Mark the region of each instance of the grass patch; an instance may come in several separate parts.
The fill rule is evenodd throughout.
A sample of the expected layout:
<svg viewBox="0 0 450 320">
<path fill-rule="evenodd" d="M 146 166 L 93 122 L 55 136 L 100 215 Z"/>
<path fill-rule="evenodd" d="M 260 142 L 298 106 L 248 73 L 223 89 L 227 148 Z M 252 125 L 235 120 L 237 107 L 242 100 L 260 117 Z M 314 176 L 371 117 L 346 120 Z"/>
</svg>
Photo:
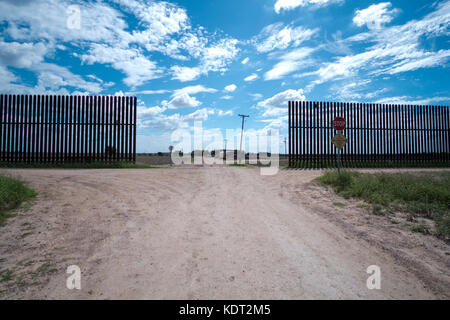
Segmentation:
<svg viewBox="0 0 450 320">
<path fill-rule="evenodd" d="M 333 202 L 333 205 L 339 207 L 345 207 L 346 205 L 346 204 L 339 202 Z"/>
<path fill-rule="evenodd" d="M 21 203 L 27 200 L 36 196 L 37 194 L 35 191 L 25 185 L 24 182 L 3 174 L 0 174 L 0 225 L 4 224 L 5 220 L 9 217 L 12 216 L 11 211 L 19 207 Z"/>
<path fill-rule="evenodd" d="M 244 163 L 232 163 L 227 165 L 229 166 L 242 167 L 251 166 L 250 164 Z"/>
<path fill-rule="evenodd" d="M 52 169 L 50 168 L 73 169 L 138 169 L 157 168 L 154 166 L 144 164 L 140 164 L 128 162 L 113 162 L 109 163 L 95 162 L 88 163 L 0 163 L 0 167 L 7 168 L 45 168 Z"/>
<path fill-rule="evenodd" d="M 32 234 L 32 232 L 26 232 L 22 234 L 17 238 L 23 239 L 28 236 Z"/>
<path fill-rule="evenodd" d="M 323 184 L 332 186 L 335 192 L 345 198 L 352 197 L 362 199 L 372 205 L 373 214 L 384 215 L 389 212 L 400 211 L 409 213 L 411 220 L 416 217 L 423 217 L 431 219 L 435 221 L 437 234 L 442 237 L 450 238 L 450 172 L 445 171 L 437 172 L 395 173 L 386 173 L 366 174 L 353 171 L 342 170 L 340 175 L 335 171 L 329 171 L 317 179 Z"/>
<path fill-rule="evenodd" d="M 11 270 L 9 269 L 5 269 L 0 271 L 0 282 L 7 282 L 13 279 L 13 274 L 15 273 Z"/>
<path fill-rule="evenodd" d="M 411 231 L 416 232 L 418 232 L 424 234 L 430 234 L 429 228 L 424 225 L 414 225 L 410 227 Z"/>
<path fill-rule="evenodd" d="M 355 161 L 342 160 L 341 165 L 342 168 L 446 168 L 450 167 L 450 161 L 434 161 L 430 160 L 424 161 L 403 161 L 399 160 L 393 161 L 388 160 L 370 161 L 359 162 Z M 331 159 L 328 160 L 306 161 L 298 161 L 291 164 L 290 168 L 317 169 L 335 169 L 337 165 L 336 159 Z"/>
<path fill-rule="evenodd" d="M 45 262 L 37 268 L 36 273 L 35 271 L 34 277 L 36 277 L 42 275 L 53 273 L 57 271 L 57 269 L 53 267 L 53 265 L 52 263 L 47 261 L 48 262 Z"/>
</svg>

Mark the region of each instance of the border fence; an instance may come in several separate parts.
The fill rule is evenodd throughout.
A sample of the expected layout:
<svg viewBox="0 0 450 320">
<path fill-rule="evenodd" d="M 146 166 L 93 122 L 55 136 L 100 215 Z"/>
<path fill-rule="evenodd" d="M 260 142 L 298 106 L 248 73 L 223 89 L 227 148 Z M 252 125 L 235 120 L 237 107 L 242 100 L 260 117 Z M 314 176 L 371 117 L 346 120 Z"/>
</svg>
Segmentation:
<svg viewBox="0 0 450 320">
<path fill-rule="evenodd" d="M 341 164 L 345 167 L 434 166 L 450 166 L 450 108 L 445 106 L 404 105 L 390 104 L 323 102 L 300 101 L 289 101 L 288 106 L 289 138 L 289 167 L 318 168 L 332 167 L 336 166 L 336 158 L 338 151 L 330 141 L 337 132 L 333 127 L 333 119 L 339 116 L 346 120 L 346 127 L 342 132 L 348 140 L 346 145 L 341 151 Z"/>
<path fill-rule="evenodd" d="M 123 161 L 136 162 L 136 97 L 100 96 L 11 95 L 1 94 L 0 99 L 0 162 L 47 163 L 78 162 L 106 162 Z"/>
</svg>

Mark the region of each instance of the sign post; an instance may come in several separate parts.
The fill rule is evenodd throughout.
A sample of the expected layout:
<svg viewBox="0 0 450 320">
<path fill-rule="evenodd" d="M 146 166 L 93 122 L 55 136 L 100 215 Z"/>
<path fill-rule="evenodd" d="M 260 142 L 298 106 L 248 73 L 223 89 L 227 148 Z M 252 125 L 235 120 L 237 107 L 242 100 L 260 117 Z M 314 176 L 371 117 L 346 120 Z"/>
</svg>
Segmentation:
<svg viewBox="0 0 450 320">
<path fill-rule="evenodd" d="M 337 160 L 338 174 L 340 174 L 341 158 L 341 152 L 342 148 L 346 145 L 347 141 L 347 139 L 342 133 L 346 126 L 346 122 L 344 118 L 342 117 L 336 117 L 333 121 L 333 127 L 336 131 L 337 129 L 337 134 L 333 137 L 331 141 L 335 146 L 338 150 L 337 156 Z"/>
</svg>

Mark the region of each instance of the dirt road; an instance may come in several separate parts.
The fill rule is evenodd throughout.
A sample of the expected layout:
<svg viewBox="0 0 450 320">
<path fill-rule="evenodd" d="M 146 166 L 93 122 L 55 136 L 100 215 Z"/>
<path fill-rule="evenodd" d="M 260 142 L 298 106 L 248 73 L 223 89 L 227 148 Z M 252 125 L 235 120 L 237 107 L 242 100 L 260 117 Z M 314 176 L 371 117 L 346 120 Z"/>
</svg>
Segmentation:
<svg viewBox="0 0 450 320">
<path fill-rule="evenodd" d="M 9 220 L 0 236 L 0 269 L 13 270 L 12 280 L 0 283 L 0 298 L 91 299 L 121 298 L 125 299 L 345 299 L 449 298 L 450 278 L 448 247 L 442 241 L 421 235 L 415 235 L 413 247 L 391 251 L 386 231 L 367 217 L 364 232 L 355 215 L 362 215 L 361 209 L 351 207 L 324 212 L 322 204 L 333 200 L 321 198 L 319 190 L 307 186 L 321 171 L 281 170 L 276 176 L 260 176 L 258 168 L 222 167 L 182 167 L 144 170 L 11 170 L 11 174 L 19 174 L 40 193 L 29 210 Z M 82 290 L 67 290 L 66 285 L 66 267 L 73 264 L 80 266 L 82 273 Z M 371 264 L 381 267 L 381 290 L 370 290 L 366 287 L 367 269 Z"/>
</svg>

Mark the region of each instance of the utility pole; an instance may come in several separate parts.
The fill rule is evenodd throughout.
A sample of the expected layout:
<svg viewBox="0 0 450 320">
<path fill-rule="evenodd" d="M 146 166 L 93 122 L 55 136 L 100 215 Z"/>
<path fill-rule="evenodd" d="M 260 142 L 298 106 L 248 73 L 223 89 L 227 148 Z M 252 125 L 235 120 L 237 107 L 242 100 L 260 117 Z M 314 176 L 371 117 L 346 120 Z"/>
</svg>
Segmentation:
<svg viewBox="0 0 450 320">
<path fill-rule="evenodd" d="M 225 144 L 224 149 L 223 160 L 227 161 L 226 160 L 227 144 L 227 139 L 224 139 L 224 146 Z"/>
<path fill-rule="evenodd" d="M 240 151 L 242 151 L 242 143 L 243 135 L 244 125 L 244 121 L 246 117 L 249 117 L 249 115 L 243 115 L 239 114 L 238 116 L 242 117 L 242 125 L 241 134 L 240 147 Z"/>
<path fill-rule="evenodd" d="M 286 144 L 287 140 L 285 136 L 284 138 L 285 152 L 285 156 L 287 153 Z"/>
</svg>

